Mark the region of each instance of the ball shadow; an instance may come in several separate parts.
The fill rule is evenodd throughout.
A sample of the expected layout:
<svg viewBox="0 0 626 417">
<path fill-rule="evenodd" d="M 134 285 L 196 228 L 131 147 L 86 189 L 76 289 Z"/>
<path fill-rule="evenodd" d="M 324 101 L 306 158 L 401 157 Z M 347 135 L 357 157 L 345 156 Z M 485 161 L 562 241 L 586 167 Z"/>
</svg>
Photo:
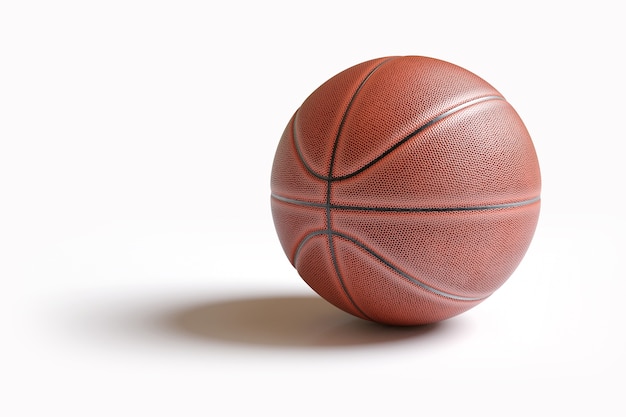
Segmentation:
<svg viewBox="0 0 626 417">
<path fill-rule="evenodd" d="M 276 296 L 260 298 L 244 298 L 202 303 L 174 310 L 161 317 L 159 324 L 162 330 L 199 339 L 241 344 L 292 347 L 335 347 L 387 343 L 412 338 L 422 338 L 427 336 L 449 334 L 454 326 L 450 321 L 414 327 L 393 327 L 366 321 L 352 316 L 338 309 L 319 297 L 295 296 Z"/>
</svg>

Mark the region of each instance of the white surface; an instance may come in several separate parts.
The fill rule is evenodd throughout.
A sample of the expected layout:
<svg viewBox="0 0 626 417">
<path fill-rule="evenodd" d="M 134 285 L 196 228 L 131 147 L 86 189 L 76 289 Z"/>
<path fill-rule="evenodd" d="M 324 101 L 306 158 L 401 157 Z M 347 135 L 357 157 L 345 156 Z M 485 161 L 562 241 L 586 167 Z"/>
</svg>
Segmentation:
<svg viewBox="0 0 626 417">
<path fill-rule="evenodd" d="M 623 20 L 614 2 L 523 2 L 514 6 L 501 2 L 311 2 L 307 3 L 174 1 L 42 2 L 14 1 L 0 5 L 0 410 L 2 416 L 74 416 L 339 415 L 480 415 L 487 416 L 572 415 L 623 416 L 626 362 L 623 189 L 624 95 Z M 534 139 L 544 179 L 542 215 L 533 244 L 518 270 L 494 296 L 469 312 L 435 326 L 417 329 L 390 329 L 354 319 L 321 301 L 300 279 L 283 254 L 274 231 L 269 208 L 269 174 L 275 147 L 289 117 L 315 87 L 342 69 L 367 59 L 394 54 L 430 56 L 454 62 L 480 75 L 498 88 L 520 113 Z"/>
</svg>

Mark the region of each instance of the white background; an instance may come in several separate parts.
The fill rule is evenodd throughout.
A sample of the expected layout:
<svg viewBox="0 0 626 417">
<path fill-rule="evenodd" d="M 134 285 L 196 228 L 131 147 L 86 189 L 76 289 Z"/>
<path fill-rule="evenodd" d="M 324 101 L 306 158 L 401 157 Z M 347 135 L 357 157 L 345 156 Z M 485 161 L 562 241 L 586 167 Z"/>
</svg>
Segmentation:
<svg viewBox="0 0 626 417">
<path fill-rule="evenodd" d="M 484 416 L 577 415 L 623 416 L 626 367 L 623 192 L 624 188 L 624 25 L 618 2 L 390 2 L 123 1 L 5 1 L 0 8 L 0 415 L 43 416 L 371 415 L 480 415 Z M 535 238 L 519 269 L 495 295 L 469 312 L 434 326 L 405 330 L 383 327 L 348 316 L 317 297 L 298 276 L 285 257 L 275 235 L 269 207 L 269 175 L 275 147 L 290 116 L 313 89 L 340 70 L 369 59 L 389 55 L 426 55 L 459 64 L 492 83 L 520 113 L 534 140 L 543 173 L 542 213 Z"/>
</svg>

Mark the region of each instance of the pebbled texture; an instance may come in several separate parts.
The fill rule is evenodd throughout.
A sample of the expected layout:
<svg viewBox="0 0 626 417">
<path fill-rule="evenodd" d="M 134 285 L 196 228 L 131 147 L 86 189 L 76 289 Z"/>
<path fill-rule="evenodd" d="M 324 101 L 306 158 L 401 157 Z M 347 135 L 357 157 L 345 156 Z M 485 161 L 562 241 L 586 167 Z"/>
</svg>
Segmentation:
<svg viewBox="0 0 626 417">
<path fill-rule="evenodd" d="M 277 148 L 271 175 L 272 209 L 276 229 L 284 251 L 305 282 L 329 302 L 358 317 L 394 325 L 425 324 L 455 316 L 486 299 L 507 280 L 522 259 L 532 239 L 539 214 L 540 171 L 532 141 L 518 114 L 490 84 L 468 71 L 447 62 L 425 57 L 386 57 L 361 63 L 336 75 L 311 94 L 289 122 Z"/>
</svg>

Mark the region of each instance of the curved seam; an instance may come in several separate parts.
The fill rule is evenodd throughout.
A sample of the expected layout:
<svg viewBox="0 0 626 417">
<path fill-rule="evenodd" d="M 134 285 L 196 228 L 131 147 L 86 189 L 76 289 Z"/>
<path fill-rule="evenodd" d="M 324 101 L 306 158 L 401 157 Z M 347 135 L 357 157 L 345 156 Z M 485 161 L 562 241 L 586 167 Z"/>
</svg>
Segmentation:
<svg viewBox="0 0 626 417">
<path fill-rule="evenodd" d="M 296 131 L 297 119 L 301 109 L 301 106 L 295 113 L 292 119 L 292 138 L 295 150 L 299 160 L 300 160 L 308 172 L 317 178 L 328 182 L 331 178 L 318 173 L 309 166 L 305 160 L 298 143 Z M 336 150 L 336 144 L 343 127 L 347 113 L 355 97 L 367 79 L 383 64 L 395 58 L 391 57 L 377 64 L 368 74 L 364 80 L 360 83 L 352 97 L 342 117 L 333 149 L 331 157 L 331 163 L 334 158 L 334 154 Z"/>
<path fill-rule="evenodd" d="M 298 244 L 295 253 L 294 251 L 293 261 L 294 266 L 301 249 L 304 245 L 307 242 L 312 238 L 319 235 L 326 234 L 327 234 L 327 230 L 325 229 L 322 229 L 311 232 L 301 239 L 300 243 Z"/>
<path fill-rule="evenodd" d="M 333 179 L 332 174 L 339 141 L 348 114 L 357 96 L 365 84 L 376 71 L 385 63 L 394 58 L 387 58 L 376 65 L 371 69 L 359 84 L 349 101 L 344 111 L 338 127 L 331 154 L 327 179 L 326 200 L 326 217 L 327 229 L 329 233 L 329 244 L 331 247 L 331 254 L 332 252 L 332 240 L 330 235 L 331 227 L 330 220 L 331 198 L 331 191 Z"/>
<path fill-rule="evenodd" d="M 354 300 L 350 293 L 346 287 L 338 266 L 337 257 L 335 251 L 334 242 L 332 242 L 334 233 L 331 230 L 328 234 L 329 246 L 331 257 L 332 262 L 339 282 L 344 293 L 354 308 L 367 319 L 372 320 L 359 306 Z"/>
<path fill-rule="evenodd" d="M 377 163 L 396 149 L 435 123 L 447 117 L 471 106 L 484 102 L 494 100 L 498 100 L 507 101 L 501 96 L 495 96 L 491 95 L 477 98 L 458 105 L 447 111 L 437 116 L 419 127 L 400 140 L 364 166 L 353 172 L 342 176 L 334 177 L 330 178 L 331 181 L 340 181 L 350 178 L 359 174 Z"/>
<path fill-rule="evenodd" d="M 298 158 L 308 172 L 317 178 L 326 181 L 329 179 L 319 174 L 312 169 L 306 162 L 302 154 L 296 138 L 296 122 L 298 115 L 300 111 L 300 107 L 294 115 L 292 121 L 292 136 L 293 144 L 297 154 Z"/>
<path fill-rule="evenodd" d="M 393 212 L 404 213 L 427 212 L 445 212 L 468 211 L 480 211 L 520 207 L 533 204 L 541 200 L 540 195 L 533 198 L 521 201 L 499 204 L 475 206 L 447 207 L 426 207 L 422 208 L 418 207 L 413 208 L 393 207 L 378 207 L 364 206 L 336 205 L 330 204 L 329 208 L 338 210 L 355 211 Z M 282 202 L 306 207 L 325 208 L 329 206 L 325 203 L 320 203 L 304 201 L 285 197 L 272 193 L 270 197 Z"/>
<path fill-rule="evenodd" d="M 329 163 L 329 169 L 327 179 L 326 202 L 325 208 L 326 210 L 326 221 L 328 242 L 331 258 L 339 283 L 342 288 L 344 293 L 352 305 L 356 309 L 365 317 L 372 320 L 357 304 L 349 292 L 346 286 L 339 268 L 333 240 L 333 233 L 331 225 L 331 202 L 332 174 L 339 140 L 349 112 L 357 96 L 371 76 L 384 64 L 394 58 L 390 57 L 376 64 L 367 74 L 360 83 L 352 95 L 341 118 L 337 131 L 333 146 Z"/>
<path fill-rule="evenodd" d="M 412 283 L 415 284 L 423 289 L 435 294 L 448 298 L 461 301 L 478 301 L 486 299 L 489 295 L 482 297 L 468 297 L 460 296 L 442 291 L 430 286 L 423 282 L 413 277 L 400 269 L 368 247 L 363 243 L 342 233 L 337 232 L 333 232 L 334 235 L 345 239 L 353 243 L 367 252 L 376 258 L 387 267 Z"/>
<path fill-rule="evenodd" d="M 346 121 L 348 113 L 349 113 L 355 100 L 355 99 L 366 83 L 375 72 L 384 64 L 394 59 L 396 57 L 390 57 L 377 64 L 365 77 L 360 83 L 351 98 L 347 105 L 339 124 L 337 132 L 333 146 L 329 168 L 329 173 L 327 178 L 328 182 L 333 180 L 332 174 L 338 143 Z"/>
<path fill-rule="evenodd" d="M 339 270 L 333 244 L 332 243 L 329 247 L 331 254 L 331 260 L 339 281 L 341 287 L 344 293 L 354 308 L 367 319 L 372 320 L 372 318 L 362 311 L 362 310 L 355 302 L 347 290 L 345 286 Z M 318 230 L 310 233 L 303 238 L 298 245 L 293 258 L 293 265 L 295 266 L 298 257 L 301 249 L 309 240 L 316 236 L 328 234 L 328 230 L 324 229 L 322 230 Z M 329 239 L 332 239 L 333 232 L 331 231 Z"/>
</svg>

